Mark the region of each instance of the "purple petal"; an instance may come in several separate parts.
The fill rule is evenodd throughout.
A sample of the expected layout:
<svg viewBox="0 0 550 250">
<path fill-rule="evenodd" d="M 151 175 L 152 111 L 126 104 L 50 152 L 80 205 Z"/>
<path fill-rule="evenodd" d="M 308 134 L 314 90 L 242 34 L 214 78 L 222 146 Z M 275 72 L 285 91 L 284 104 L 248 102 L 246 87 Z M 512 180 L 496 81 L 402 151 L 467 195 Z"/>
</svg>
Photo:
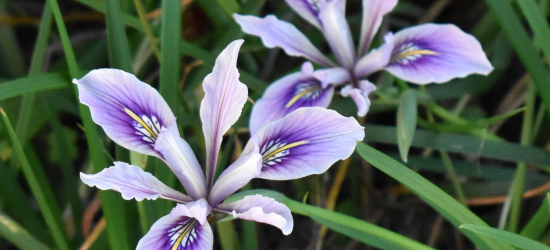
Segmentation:
<svg viewBox="0 0 550 250">
<path fill-rule="evenodd" d="M 325 67 L 331 67 L 336 65 L 324 55 L 310 42 L 308 38 L 293 25 L 287 22 L 278 19 L 272 15 L 268 15 L 264 18 L 260 18 L 253 16 L 249 16 L 234 14 L 233 16 L 242 29 L 245 33 L 257 36 L 261 38 L 264 45 L 269 48 L 279 47 L 283 49 L 285 53 L 291 56 L 300 56 L 317 63 Z"/>
<path fill-rule="evenodd" d="M 269 86 L 264 93 L 261 99 L 257 100 L 252 110 L 250 120 L 250 128 L 252 135 L 262 127 L 271 122 L 279 119 L 290 113 L 300 107 L 310 107 L 315 106 L 326 107 L 330 104 L 335 89 L 331 85 L 326 88 L 322 88 L 322 79 L 315 78 L 310 62 L 305 62 L 302 67 L 302 71 L 288 75 L 278 80 Z"/>
<path fill-rule="evenodd" d="M 450 24 L 424 24 L 401 30 L 395 34 L 395 44 L 390 61 L 386 69 L 396 76 L 410 82 L 420 84 L 425 84 L 433 82 L 440 83 L 446 82 L 457 77 L 464 77 L 470 74 L 476 73 L 486 75 L 490 73 L 493 68 L 482 49 L 480 43 L 472 36 L 464 32 L 454 25 Z"/>
<path fill-rule="evenodd" d="M 223 136 L 238 119 L 241 114 L 242 109 L 248 98 L 248 90 L 246 86 L 239 81 L 239 73 L 236 66 L 239 49 L 245 40 L 236 40 L 227 46 L 220 54 L 216 60 L 212 73 L 206 76 L 203 82 L 203 86 L 205 95 L 201 103 L 200 114 L 205 141 L 207 158 L 206 165 L 207 184 L 210 188 L 215 171 L 218 155 L 222 141 Z"/>
<path fill-rule="evenodd" d="M 319 9 L 315 0 L 285 0 L 286 3 L 291 6 L 292 9 L 303 18 L 310 23 L 316 27 L 316 28 L 321 29 L 321 24 L 317 16 L 318 16 Z"/>
<path fill-rule="evenodd" d="M 210 226 L 206 220 L 207 215 L 210 213 L 211 209 L 205 200 L 202 199 L 195 202 L 191 202 L 184 205 L 178 204 L 172 210 L 169 215 L 164 216 L 155 222 L 149 231 L 138 243 L 136 250 L 149 250 L 153 249 L 157 250 L 211 250 L 213 247 L 213 234 Z"/>
<path fill-rule="evenodd" d="M 251 179 L 259 176 L 262 165 L 262 156 L 259 152 L 259 148 L 253 141 L 249 141 L 241 155 L 236 161 L 223 171 L 216 181 L 210 193 L 209 199 L 209 203 L 214 206 L 218 204 L 230 195 L 247 184 Z"/>
<path fill-rule="evenodd" d="M 367 76 L 372 73 L 379 70 L 383 69 L 389 62 L 394 45 L 394 40 L 393 35 L 390 31 L 385 37 L 385 43 L 376 49 L 373 50 L 358 60 L 355 66 L 354 73 L 357 78 L 361 78 Z"/>
<path fill-rule="evenodd" d="M 371 103 L 368 96 L 372 91 L 376 90 L 376 86 L 370 82 L 366 80 L 362 80 L 358 83 L 360 84 L 360 88 L 355 88 L 350 85 L 345 86 L 340 92 L 342 96 L 346 97 L 350 96 L 354 101 L 358 108 L 357 116 L 362 117 L 366 115 L 369 109 Z"/>
<path fill-rule="evenodd" d="M 139 167 L 122 162 L 115 162 L 113 167 L 107 168 L 96 174 L 88 174 L 80 173 L 80 177 L 83 182 L 89 186 L 95 186 L 102 190 L 114 190 L 121 193 L 123 198 L 127 200 L 134 199 L 141 201 L 144 199 L 154 200 L 160 197 L 161 198 L 178 202 L 183 203 L 192 201 L 192 199 L 185 195 L 169 187 L 160 181 L 150 173 L 144 171 Z"/>
<path fill-rule="evenodd" d="M 380 26 L 384 15 L 391 11 L 397 4 L 397 0 L 363 0 L 362 3 L 363 7 L 361 36 L 359 44 L 358 55 L 361 56 L 366 54 L 376 33 Z"/>
<path fill-rule="evenodd" d="M 133 75 L 117 69 L 98 69 L 90 72 L 79 80 L 75 79 L 72 82 L 78 85 L 80 102 L 90 107 L 92 119 L 105 130 L 106 134 L 118 144 L 128 149 L 144 154 L 160 157 L 160 154 L 152 148 L 162 127 L 167 127 L 176 119 L 167 104 L 158 92 L 147 84 L 140 81 Z"/>
<path fill-rule="evenodd" d="M 355 54 L 354 45 L 350 29 L 344 15 L 345 4 L 345 0 L 320 0 L 318 2 L 319 10 L 319 18 L 322 24 L 323 32 L 340 66 L 352 70 L 355 63 Z"/>
<path fill-rule="evenodd" d="M 260 147 L 260 152 L 263 157 L 261 178 L 276 180 L 286 180 L 300 178 L 308 175 L 324 173 L 336 160 L 348 158 L 354 150 L 357 142 L 364 139 L 364 130 L 353 117 L 346 118 L 335 111 L 317 107 L 299 108 L 281 119 L 265 126 L 257 132 L 253 138 Z"/>
<path fill-rule="evenodd" d="M 259 195 L 249 195 L 251 196 L 246 196 L 241 200 L 229 203 L 220 204 L 217 208 L 232 213 L 235 218 L 255 221 L 272 225 L 282 230 L 283 234 L 287 235 L 291 233 L 293 228 L 293 220 L 291 212 L 287 206 L 278 202 L 272 198 Z"/>
<path fill-rule="evenodd" d="M 350 72 L 346 69 L 341 67 L 337 67 L 333 68 L 323 69 L 317 70 L 313 73 L 315 77 L 321 81 L 321 84 L 323 88 L 327 88 L 329 85 L 333 84 L 337 84 L 349 81 L 351 78 Z"/>
<path fill-rule="evenodd" d="M 187 142 L 181 138 L 175 122 L 167 128 L 162 129 L 155 144 L 155 150 L 159 151 L 164 157 L 166 163 L 178 178 L 186 190 L 189 196 L 196 200 L 202 198 L 206 198 L 206 185 L 202 170 L 195 155 Z"/>
</svg>

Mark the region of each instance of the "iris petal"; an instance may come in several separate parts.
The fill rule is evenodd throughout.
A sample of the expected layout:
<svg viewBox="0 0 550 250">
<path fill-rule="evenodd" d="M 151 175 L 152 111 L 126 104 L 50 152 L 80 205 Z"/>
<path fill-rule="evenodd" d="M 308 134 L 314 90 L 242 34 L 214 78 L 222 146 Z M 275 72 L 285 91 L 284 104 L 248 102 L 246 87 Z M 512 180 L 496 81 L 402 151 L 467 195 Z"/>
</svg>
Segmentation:
<svg viewBox="0 0 550 250">
<path fill-rule="evenodd" d="M 324 35 L 328 42 L 340 66 L 352 70 L 355 63 L 355 49 L 349 26 L 345 18 L 344 12 L 345 6 L 345 0 L 319 0 L 318 5 L 320 10 L 319 14 L 319 18 L 321 21 Z"/>
<path fill-rule="evenodd" d="M 357 116 L 362 117 L 366 115 L 369 109 L 371 102 L 368 96 L 372 91 L 376 90 L 376 86 L 367 80 L 362 80 L 359 82 L 360 88 L 355 88 L 350 85 L 345 86 L 340 92 L 342 96 L 346 97 L 350 96 L 356 104 L 358 109 Z"/>
<path fill-rule="evenodd" d="M 281 119 L 266 125 L 251 138 L 257 141 L 263 158 L 260 178 L 276 180 L 284 180 L 295 179 L 310 175 L 323 173 L 334 163 L 338 160 L 348 158 L 354 150 L 357 142 L 363 140 L 364 134 L 363 127 L 352 117 L 346 118 L 335 111 L 317 107 L 307 107 L 298 109 Z"/>
<path fill-rule="evenodd" d="M 220 54 L 216 60 L 212 73 L 206 76 L 203 82 L 203 86 L 205 95 L 201 103 L 200 114 L 205 139 L 207 159 L 206 166 L 207 185 L 211 188 L 212 180 L 216 167 L 218 154 L 222 141 L 222 137 L 237 120 L 241 114 L 242 109 L 248 98 L 248 90 L 246 86 L 239 81 L 239 73 L 236 66 L 239 49 L 245 40 L 236 40 L 227 46 Z"/>
<path fill-rule="evenodd" d="M 252 35 L 259 36 L 266 47 L 270 48 L 279 47 L 283 49 L 285 53 L 291 56 L 300 56 L 317 63 L 325 67 L 331 67 L 336 65 L 318 50 L 309 40 L 306 36 L 293 25 L 287 22 L 278 19 L 272 15 L 268 15 L 262 19 L 254 16 L 250 16 L 234 14 L 233 16 L 244 32 Z"/>
<path fill-rule="evenodd" d="M 291 74 L 284 77 L 271 84 L 264 93 L 261 99 L 257 100 L 252 110 L 250 120 L 250 126 L 251 134 L 255 133 L 262 127 L 269 123 L 279 119 L 301 107 L 310 107 L 314 106 L 327 107 L 331 102 L 334 91 L 333 86 L 322 87 L 322 79 L 317 78 L 314 74 L 311 62 L 304 63 L 300 72 Z"/>
<path fill-rule="evenodd" d="M 485 75 L 489 74 L 493 68 L 482 49 L 480 43 L 472 36 L 464 32 L 454 25 L 450 24 L 424 24 L 401 30 L 395 34 L 395 45 L 390 62 L 386 67 L 386 70 L 398 77 L 410 82 L 420 84 L 425 84 L 433 82 L 438 83 L 446 82 L 457 77 L 463 77 L 475 73 Z"/>
<path fill-rule="evenodd" d="M 169 126 L 175 119 L 174 115 L 167 104 L 158 92 L 147 84 L 140 81 L 133 75 L 117 69 L 98 69 L 90 72 L 79 80 L 75 79 L 72 81 L 78 86 L 80 102 L 90 107 L 92 119 L 105 130 L 106 134 L 118 144 L 126 148 L 140 153 L 162 157 L 153 147 L 161 128 Z"/>
<path fill-rule="evenodd" d="M 361 33 L 358 52 L 358 55 L 361 56 L 366 54 L 370 46 L 373 39 L 381 24 L 384 15 L 391 11 L 397 4 L 397 0 L 363 0 L 362 3 L 363 9 L 362 18 Z"/>
<path fill-rule="evenodd" d="M 148 250 L 152 249 L 167 250 L 211 250 L 213 247 L 213 234 L 210 226 L 206 220 L 206 217 L 211 209 L 205 200 L 201 199 L 199 201 L 188 203 L 184 205 L 180 204 L 173 208 L 169 215 L 164 216 L 155 222 L 149 231 L 139 242 L 136 248 L 138 250 Z"/>
<path fill-rule="evenodd" d="M 232 213 L 235 218 L 255 221 L 272 225 L 282 230 L 283 234 L 287 235 L 291 233 L 293 228 L 293 220 L 290 209 L 285 205 L 276 201 L 272 198 L 266 197 L 259 195 L 253 195 L 249 196 L 246 196 L 241 200 L 229 203 L 220 204 L 217 208 Z"/>
<path fill-rule="evenodd" d="M 139 167 L 122 162 L 115 162 L 113 167 L 107 168 L 96 174 L 91 175 L 81 173 L 80 176 L 81 180 L 86 184 L 90 186 L 95 186 L 100 189 L 105 190 L 114 190 L 120 192 L 125 200 L 135 199 L 138 201 L 145 199 L 154 200 L 160 197 L 161 198 L 183 203 L 192 201 L 191 198 L 169 187 L 160 181 L 150 173 L 144 171 Z"/>
<path fill-rule="evenodd" d="M 385 43 L 376 49 L 373 50 L 359 59 L 355 66 L 354 71 L 355 77 L 360 78 L 365 77 L 374 72 L 383 69 L 389 62 L 394 45 L 394 40 L 393 35 L 391 32 L 385 35 Z"/>
<path fill-rule="evenodd" d="M 316 28 L 321 29 L 321 24 L 317 16 L 318 16 L 319 9 L 315 0 L 285 0 L 286 3 L 298 14 L 307 21 L 316 27 Z"/>
</svg>

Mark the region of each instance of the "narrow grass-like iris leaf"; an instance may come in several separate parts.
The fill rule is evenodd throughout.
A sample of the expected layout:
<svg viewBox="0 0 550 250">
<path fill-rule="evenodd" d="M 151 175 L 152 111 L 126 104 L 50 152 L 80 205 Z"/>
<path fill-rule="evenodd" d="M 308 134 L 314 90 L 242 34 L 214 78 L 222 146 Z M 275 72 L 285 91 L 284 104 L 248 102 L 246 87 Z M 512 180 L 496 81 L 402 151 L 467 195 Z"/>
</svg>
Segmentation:
<svg viewBox="0 0 550 250">
<path fill-rule="evenodd" d="M 69 250 L 68 244 L 61 220 L 60 214 L 60 210 L 55 202 L 48 201 L 45 193 L 47 192 L 51 193 L 51 190 L 44 190 L 50 187 L 46 185 L 40 185 L 37 175 L 32 169 L 14 130 L 7 116 L 0 107 L 0 114 L 2 122 L 2 127 L 6 130 L 15 155 L 22 167 L 23 172 L 28 183 L 41 211 L 58 249 Z"/>
<path fill-rule="evenodd" d="M 457 227 L 463 224 L 473 224 L 487 226 L 486 223 L 452 197 L 424 178 L 415 172 L 388 156 L 365 144 L 360 142 L 357 146 L 356 150 L 365 160 L 383 172 L 387 174 L 409 188 L 414 193 L 436 210 L 452 224 Z M 509 246 L 504 244 L 500 244 L 490 239 L 479 237 L 469 231 L 464 234 L 477 245 L 482 247 L 494 249 L 513 249 Z"/>
<path fill-rule="evenodd" d="M 130 249 L 128 243 L 128 236 L 126 226 L 126 215 L 125 210 L 119 195 L 113 192 L 99 192 L 102 205 L 104 216 L 107 223 L 107 231 L 110 244 L 113 249 L 127 250 Z M 86 133 L 86 137 L 94 169 L 97 173 L 108 166 L 106 158 L 104 154 L 105 149 L 102 144 L 96 125 L 92 120 L 89 108 L 82 104 L 78 104 Z M 70 74 L 72 78 L 79 78 L 80 76 L 75 55 L 70 42 L 69 38 L 57 0 L 49 0 L 60 35 L 67 63 L 69 67 Z M 75 93 L 78 92 L 76 86 L 74 86 Z"/>
<path fill-rule="evenodd" d="M 120 9 L 119 1 L 115 0 L 105 0 L 106 8 L 106 15 L 107 31 L 109 46 L 109 55 L 111 66 L 115 68 L 121 69 L 127 72 L 132 72 L 132 59 L 130 55 L 130 50 L 122 18 L 122 13 Z"/>
<path fill-rule="evenodd" d="M 229 17 L 231 18 L 233 13 L 239 12 L 240 11 L 240 7 L 239 3 L 235 0 L 216 0 L 217 4 L 221 7 L 228 16 Z"/>
<path fill-rule="evenodd" d="M 548 79 L 550 79 L 550 74 L 544 67 L 543 61 L 539 55 L 538 51 L 535 47 L 523 26 L 519 18 L 513 9 L 509 1 L 493 0 L 485 0 L 490 9 L 494 14 L 502 29 L 503 30 L 532 79 L 536 86 L 538 92 L 548 112 L 550 113 L 550 86 L 548 83 Z M 548 40 L 542 40 L 545 44 Z"/>
<path fill-rule="evenodd" d="M 464 224 L 458 228 L 463 232 L 472 232 L 477 234 L 488 238 L 492 238 L 499 241 L 508 243 L 522 249 L 537 250 L 550 250 L 550 247 L 547 246 L 541 243 L 523 236 L 517 234 L 502 230 L 485 226 L 480 225 Z"/>
<path fill-rule="evenodd" d="M 244 196 L 258 194 L 272 198 L 287 205 L 293 213 L 309 217 L 333 230 L 371 246 L 383 249 L 434 249 L 402 235 L 362 220 L 333 211 L 310 205 L 287 198 L 285 195 L 271 190 L 254 189 L 235 194 L 227 198 L 225 202 L 235 201 L 244 197 Z"/>
<path fill-rule="evenodd" d="M 7 240 L 20 249 L 25 250 L 49 250 L 49 248 L 45 245 L 36 239 L 31 235 L 22 227 L 13 220 L 6 215 L 0 212 L 0 235 Z"/>
<path fill-rule="evenodd" d="M 527 224 L 520 233 L 520 235 L 533 239 L 538 239 L 544 231 L 550 222 L 550 195 L 548 192 L 545 198 L 542 203 L 542 204 L 537 211 L 531 218 Z"/>
<path fill-rule="evenodd" d="M 550 165 L 550 152 L 543 149 L 531 146 L 524 146 L 514 143 L 485 140 L 476 136 L 447 133 L 438 133 L 417 129 L 411 146 L 444 150 L 450 152 L 475 154 L 479 156 L 513 162 L 524 162 L 530 164 L 541 166 Z M 371 125 L 365 125 L 365 138 L 370 142 L 378 142 L 395 144 L 397 140 L 396 135 L 396 128 L 391 126 Z M 514 155 L 509 153 L 514 151 Z"/>
<path fill-rule="evenodd" d="M 408 154 L 414 135 L 416 127 L 417 117 L 417 105 L 416 98 L 414 94 L 413 90 L 409 89 L 402 94 L 400 100 L 397 112 L 397 141 L 399 149 L 400 155 L 404 162 L 407 162 L 407 158 Z"/>
<path fill-rule="evenodd" d="M 218 233 L 220 240 L 221 245 L 223 250 L 237 250 L 242 249 L 240 246 L 239 238 L 237 234 L 236 229 L 233 223 L 233 221 L 229 220 L 225 220 L 227 221 L 220 221 L 217 225 Z"/>
<path fill-rule="evenodd" d="M 68 74 L 64 73 L 50 73 L 46 74 L 24 77 L 9 81 L 0 84 L 0 100 L 2 100 L 18 96 L 24 94 L 30 93 L 61 88 L 70 86 L 70 78 Z"/>
<path fill-rule="evenodd" d="M 534 0 L 516 0 L 534 33 L 535 40 L 541 48 L 547 60 L 550 58 L 550 44 L 547 42 L 550 41 L 550 27 L 548 23 L 546 18 L 540 8 Z"/>
</svg>

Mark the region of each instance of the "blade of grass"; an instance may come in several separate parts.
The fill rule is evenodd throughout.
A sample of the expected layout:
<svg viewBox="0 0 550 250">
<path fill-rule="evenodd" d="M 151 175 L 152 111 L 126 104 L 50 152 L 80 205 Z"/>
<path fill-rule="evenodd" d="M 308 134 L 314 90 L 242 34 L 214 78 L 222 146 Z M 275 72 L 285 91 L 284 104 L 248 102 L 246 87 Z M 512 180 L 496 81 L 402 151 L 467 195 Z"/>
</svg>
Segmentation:
<svg viewBox="0 0 550 250">
<path fill-rule="evenodd" d="M 537 211 L 531 218 L 525 226 L 520 233 L 520 235 L 533 239 L 538 239 L 542 234 L 550 222 L 550 193 L 547 193 L 545 198 L 542 203 L 542 204 Z"/>
<path fill-rule="evenodd" d="M 23 172 L 28 183 L 42 213 L 50 232 L 52 235 L 58 249 L 69 250 L 67 239 L 64 231 L 62 221 L 61 223 L 60 211 L 55 202 L 48 202 L 45 194 L 47 186 L 40 185 L 37 176 L 31 167 L 12 126 L 5 112 L 0 107 L 0 111 L 2 118 L 2 125 L 7 132 L 14 153 L 22 167 Z"/>
<path fill-rule="evenodd" d="M 503 242 L 505 242 L 522 249 L 537 250 L 550 250 L 550 247 L 547 246 L 541 243 L 523 236 L 513 233 L 498 229 L 485 226 L 468 224 L 460 225 L 460 229 L 463 233 L 468 232 L 472 232 L 476 234 L 486 236 L 486 238 L 491 238 Z"/>
<path fill-rule="evenodd" d="M 517 143 L 489 141 L 475 136 L 447 133 L 438 133 L 417 129 L 411 146 L 444 150 L 451 152 L 473 154 L 479 156 L 513 162 L 524 162 L 530 164 L 541 166 L 546 166 L 550 165 L 550 152 L 543 149 L 531 146 L 522 146 Z M 378 142 L 396 144 L 396 128 L 391 126 L 371 125 L 365 125 L 365 138 L 370 142 Z M 515 152 L 511 155 L 509 152 Z"/>
<path fill-rule="evenodd" d="M 273 198 L 278 201 L 285 204 L 294 213 L 309 217 L 335 231 L 369 245 L 380 248 L 385 249 L 434 249 L 402 235 L 389 230 L 367 222 L 344 214 L 328 210 L 293 200 L 280 193 L 270 190 L 254 189 L 235 194 L 227 198 L 225 202 L 235 201 L 243 198 L 244 196 L 258 194 Z"/>
<path fill-rule="evenodd" d="M 104 216 L 107 222 L 107 231 L 110 244 L 113 249 L 129 250 L 127 231 L 125 228 L 126 224 L 126 219 L 122 202 L 118 194 L 111 192 L 104 192 L 100 191 L 100 195 Z M 80 111 L 86 133 L 86 137 L 95 172 L 99 172 L 108 166 L 106 158 L 104 154 L 104 148 L 100 139 L 95 123 L 92 121 L 90 111 L 86 106 L 79 104 Z M 49 0 L 60 35 L 71 77 L 76 78 L 80 77 L 76 59 L 69 38 L 57 0 Z M 78 92 L 76 86 L 74 86 L 75 93 Z"/>
<path fill-rule="evenodd" d="M 233 225 L 233 221 L 229 220 L 225 221 L 221 221 L 217 223 L 218 234 L 220 239 L 221 245 L 223 250 L 237 250 L 242 249 L 240 246 L 239 238 L 236 232 L 235 226 Z"/>
<path fill-rule="evenodd" d="M 414 193 L 436 210 L 452 224 L 456 227 L 465 224 L 487 225 L 486 223 L 452 197 L 444 192 L 432 183 L 407 167 L 394 160 L 390 157 L 363 143 L 358 143 L 356 150 L 360 155 L 364 159 L 378 169 L 387 174 L 409 188 Z M 514 249 L 509 246 L 504 244 L 499 244 L 498 242 L 480 237 L 470 232 L 464 234 L 477 245 L 487 248 L 494 249 Z"/>
<path fill-rule="evenodd" d="M 407 162 L 407 158 L 408 154 L 414 135 L 416 127 L 417 121 L 417 105 L 416 98 L 412 90 L 406 90 L 401 96 L 397 112 L 397 142 L 401 158 L 402 158 L 404 162 Z"/>
<path fill-rule="evenodd" d="M 0 84 L 0 100 L 3 100 L 14 97 L 24 94 L 35 92 L 39 92 L 49 90 L 61 88 L 70 86 L 70 77 L 65 73 L 49 73 L 39 75 L 24 77 L 9 81 Z"/>
<path fill-rule="evenodd" d="M 529 24 L 534 34 L 534 38 L 538 45 L 542 50 L 547 60 L 550 59 L 550 44 L 547 42 L 550 41 L 550 27 L 548 24 L 547 19 L 543 14 L 540 7 L 535 1 L 531 0 L 516 0 L 518 4 Z"/>
<path fill-rule="evenodd" d="M 0 235 L 9 241 L 20 249 L 25 250 L 47 250 L 51 249 L 36 239 L 31 235 L 23 228 L 8 216 L 1 212 L 0 213 Z"/>
<path fill-rule="evenodd" d="M 119 1 L 115 0 L 105 0 L 106 8 L 106 12 L 107 34 L 109 46 L 109 56 L 111 67 L 121 69 L 127 72 L 132 72 L 132 59 L 130 55 L 130 50 L 122 18 L 122 13 L 120 9 L 120 5 Z"/>
<path fill-rule="evenodd" d="M 537 49 L 531 41 L 519 18 L 508 1 L 494 0 L 484 0 L 490 9 L 495 16 L 505 34 L 512 45 L 523 64 L 530 75 L 547 110 L 550 114 L 550 86 L 548 83 L 548 79 L 550 79 L 550 73 L 545 68 Z"/>
<path fill-rule="evenodd" d="M 15 32 L 11 25 L 7 23 L 0 23 L 0 34 L 2 34 L 0 37 L 0 48 L 2 48 L 0 54 L 4 57 L 0 63 L 4 69 L 1 70 L 7 70 L 6 74 L 14 78 L 23 76 L 25 72 L 25 66 L 23 54 L 21 53 Z M 0 0 L 0 15 L 8 15 L 6 5 L 6 0 Z"/>
</svg>

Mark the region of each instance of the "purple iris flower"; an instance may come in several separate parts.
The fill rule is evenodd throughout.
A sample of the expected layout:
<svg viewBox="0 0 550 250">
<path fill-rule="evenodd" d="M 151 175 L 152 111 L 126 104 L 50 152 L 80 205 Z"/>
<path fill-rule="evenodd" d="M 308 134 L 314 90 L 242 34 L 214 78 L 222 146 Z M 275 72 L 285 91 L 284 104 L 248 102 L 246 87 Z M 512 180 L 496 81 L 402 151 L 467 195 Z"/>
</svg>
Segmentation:
<svg viewBox="0 0 550 250">
<path fill-rule="evenodd" d="M 314 106 L 327 107 L 330 103 L 336 86 L 343 86 L 339 93 L 345 97 L 350 96 L 358 106 L 358 116 L 365 116 L 370 106 L 368 96 L 377 87 L 364 78 L 377 71 L 385 70 L 406 81 L 417 84 L 442 83 L 457 77 L 464 77 L 473 73 L 488 75 L 493 68 L 482 49 L 480 43 L 473 37 L 451 24 L 424 24 L 404 29 L 394 34 L 390 32 L 384 37 L 385 43 L 375 49 L 368 51 L 384 16 L 396 6 L 398 0 L 363 0 L 362 26 L 359 44 L 356 52 L 349 26 L 345 19 L 345 0 L 285 0 L 295 12 L 323 33 L 336 59 L 335 63 L 322 54 L 295 26 L 270 15 L 263 18 L 234 14 L 235 19 L 245 33 L 259 36 L 266 47 L 281 47 L 289 56 L 301 56 L 324 67 L 324 69 L 314 71 L 311 63 L 305 62 L 300 71 L 286 76 L 273 83 L 256 103 L 252 112 L 250 127 L 252 132 L 258 131 L 262 126 L 280 118 L 298 108 Z"/>
<path fill-rule="evenodd" d="M 200 112 L 206 148 L 206 174 L 204 174 L 198 161 L 188 143 L 180 137 L 174 114 L 158 92 L 147 84 L 140 81 L 133 75 L 120 70 L 112 69 L 93 70 L 81 79 L 72 81 L 78 86 L 81 103 L 89 106 L 94 121 L 101 126 L 111 139 L 125 148 L 162 159 L 174 173 L 187 191 L 187 195 L 168 187 L 151 174 L 143 171 L 140 167 L 121 162 L 115 162 L 114 166 L 92 175 L 81 173 L 82 182 L 103 190 L 114 190 L 120 192 L 125 200 L 134 199 L 138 200 L 164 198 L 178 203 L 169 214 L 159 219 L 139 242 L 136 249 L 161 249 L 166 250 L 213 249 L 213 234 L 207 219 L 214 214 L 231 215 L 238 218 L 270 224 L 282 230 L 283 234 L 288 235 L 293 230 L 293 219 L 289 208 L 271 198 L 258 195 L 247 196 L 238 201 L 222 203 L 227 197 L 245 185 L 253 178 L 260 178 L 276 180 L 287 180 L 325 172 L 336 160 L 348 158 L 354 150 L 357 142 L 364 138 L 364 130 L 355 119 L 344 117 L 333 111 L 317 107 L 299 109 L 280 120 L 269 124 L 251 136 L 240 157 L 213 181 L 217 160 L 223 136 L 237 120 L 248 97 L 247 87 L 240 82 L 236 64 L 239 49 L 244 41 L 238 40 L 231 43 L 217 58 L 213 71 L 203 81 L 205 96 L 201 103 Z"/>
</svg>

